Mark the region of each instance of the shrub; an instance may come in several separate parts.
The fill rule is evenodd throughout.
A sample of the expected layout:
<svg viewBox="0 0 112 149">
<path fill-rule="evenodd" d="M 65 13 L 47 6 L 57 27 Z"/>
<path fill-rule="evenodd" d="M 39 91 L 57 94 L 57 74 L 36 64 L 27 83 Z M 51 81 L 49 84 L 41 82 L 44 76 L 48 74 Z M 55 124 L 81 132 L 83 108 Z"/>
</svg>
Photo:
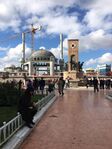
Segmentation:
<svg viewBox="0 0 112 149">
<path fill-rule="evenodd" d="M 21 93 L 16 86 L 16 84 L 12 84 L 12 81 L 11 83 L 7 82 L 8 83 L 0 83 L 0 106 L 12 106 L 17 104 L 20 96 L 21 94 Z"/>
</svg>

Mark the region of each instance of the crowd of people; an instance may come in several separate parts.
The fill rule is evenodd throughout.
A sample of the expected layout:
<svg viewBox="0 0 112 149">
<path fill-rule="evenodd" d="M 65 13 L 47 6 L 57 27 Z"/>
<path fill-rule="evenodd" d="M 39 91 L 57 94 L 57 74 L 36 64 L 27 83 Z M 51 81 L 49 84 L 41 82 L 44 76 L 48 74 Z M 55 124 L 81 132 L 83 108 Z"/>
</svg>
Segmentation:
<svg viewBox="0 0 112 149">
<path fill-rule="evenodd" d="M 39 93 L 40 90 L 42 95 L 43 95 L 45 90 L 45 89 L 49 92 L 53 91 L 54 89 L 55 84 L 55 80 L 44 80 L 43 78 L 39 79 L 35 78 L 33 80 L 29 79 L 27 80 L 25 84 L 20 80 L 18 83 L 19 87 L 18 86 L 19 90 L 22 90 L 24 88 L 29 88 L 35 93 Z"/>
<path fill-rule="evenodd" d="M 112 88 L 112 79 L 108 78 L 107 79 L 103 78 L 97 79 L 99 78 L 94 77 L 93 79 L 87 79 L 86 81 L 86 85 L 87 89 L 90 85 L 91 88 L 93 85 L 94 89 L 94 93 L 95 92 L 97 91 L 98 93 L 99 89 L 108 89 Z"/>
</svg>

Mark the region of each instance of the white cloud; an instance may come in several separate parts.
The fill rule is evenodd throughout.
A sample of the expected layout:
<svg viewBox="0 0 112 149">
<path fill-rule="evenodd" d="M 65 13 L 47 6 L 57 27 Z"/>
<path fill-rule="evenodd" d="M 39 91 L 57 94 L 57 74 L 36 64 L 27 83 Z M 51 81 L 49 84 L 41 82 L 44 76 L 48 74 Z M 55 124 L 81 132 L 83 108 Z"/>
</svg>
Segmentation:
<svg viewBox="0 0 112 149">
<path fill-rule="evenodd" d="M 40 21 L 40 23 L 41 21 L 43 25 L 47 26 L 46 31 L 48 34 L 53 34 L 51 33 L 55 34 L 59 34 L 62 33 L 66 35 L 70 35 L 68 34 L 75 32 L 75 30 L 79 31 L 80 29 L 80 25 L 77 21 L 77 17 L 75 16 L 68 16 L 64 15 L 54 16 L 52 14 L 50 15 L 51 14 L 47 15 L 41 18 Z"/>
<path fill-rule="evenodd" d="M 84 67 L 89 66 L 96 64 L 105 64 L 112 63 L 112 53 L 106 53 L 104 54 L 100 57 L 95 59 L 91 59 L 87 61 L 83 64 L 86 66 Z"/>
<path fill-rule="evenodd" d="M 88 6 L 86 3 L 85 8 L 89 9 L 88 10 L 88 11 L 85 16 L 83 21 L 87 23 L 87 27 L 93 30 L 94 29 L 99 29 L 110 30 L 112 25 L 112 1 L 110 0 L 94 0 L 96 1 L 92 1 L 92 4 L 90 1 L 90 6 L 88 2 Z M 110 18 L 111 19 L 106 19 L 106 18 Z M 81 4 L 83 5 L 82 2 Z"/>
<path fill-rule="evenodd" d="M 60 46 L 59 44 L 57 48 L 52 48 L 49 50 L 53 53 L 56 58 L 60 59 L 60 53 L 61 55 L 60 49 L 61 51 Z M 67 52 L 66 48 L 62 48 L 64 49 L 63 52 L 64 57 L 66 57 L 68 54 L 68 50 Z"/>
<path fill-rule="evenodd" d="M 87 61 L 83 64 L 86 66 L 90 66 L 88 65 L 92 66 L 90 65 L 96 64 L 97 60 L 98 59 L 91 59 Z"/>
<path fill-rule="evenodd" d="M 7 47 L 0 47 L 0 51 L 6 51 L 10 48 Z"/>
<path fill-rule="evenodd" d="M 17 45 L 15 48 L 12 48 L 8 49 L 7 53 L 6 54 L 3 58 L 0 58 L 0 69 L 4 69 L 2 68 L 10 66 L 13 64 L 17 66 L 20 66 L 20 61 L 22 57 L 22 44 Z M 26 51 L 25 49 L 26 53 L 26 57 L 31 53 L 31 49 L 29 49 L 26 45 Z"/>
<path fill-rule="evenodd" d="M 53 10 L 56 6 L 64 8 L 62 10 L 73 5 L 74 1 L 75 0 L 69 0 L 66 4 L 64 0 L 59 0 L 55 1 L 49 0 L 45 1 L 45 0 L 27 0 L 10 0 L 12 1 L 8 0 L 4 1 L 5 0 L 1 0 L 0 5 L 0 29 L 3 30 L 8 29 L 6 28 L 10 27 L 14 30 L 19 28 L 22 22 L 22 19 L 20 18 L 25 18 L 24 21 L 27 21 L 27 18 L 30 16 L 43 16 L 49 13 L 49 14 L 56 10 Z M 30 22 L 33 23 L 35 22 Z M 7 26 L 6 24 L 7 22 Z"/>
<path fill-rule="evenodd" d="M 50 50 L 54 55 L 56 58 L 60 58 L 60 50 L 57 46 L 57 48 L 51 48 Z"/>
<path fill-rule="evenodd" d="M 43 47 L 38 48 L 41 49 L 46 49 L 46 48 L 42 46 Z"/>
<path fill-rule="evenodd" d="M 112 49 L 112 34 L 106 34 L 104 31 L 104 30 L 99 29 L 101 30 L 94 31 L 88 34 L 89 35 L 81 36 L 80 39 L 80 50 L 93 50 L 104 49 L 109 50 L 107 49 Z"/>
<path fill-rule="evenodd" d="M 98 63 L 102 63 L 100 64 L 104 63 L 108 63 L 108 62 L 112 63 L 112 53 L 106 53 L 99 58 L 98 59 Z"/>
</svg>

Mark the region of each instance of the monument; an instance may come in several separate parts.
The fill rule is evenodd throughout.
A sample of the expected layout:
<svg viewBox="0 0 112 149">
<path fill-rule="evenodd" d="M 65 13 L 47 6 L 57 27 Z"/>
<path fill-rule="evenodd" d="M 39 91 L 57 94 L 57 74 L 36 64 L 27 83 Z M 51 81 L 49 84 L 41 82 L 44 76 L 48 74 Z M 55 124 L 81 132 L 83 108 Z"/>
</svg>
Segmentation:
<svg viewBox="0 0 112 149">
<path fill-rule="evenodd" d="M 64 77 L 65 79 L 68 75 L 71 79 L 76 80 L 77 79 L 77 75 L 78 71 L 79 67 L 78 69 L 79 65 L 77 64 L 79 64 L 78 57 L 78 52 L 79 44 L 79 40 L 77 39 L 72 39 L 68 40 L 68 62 L 65 67 L 67 67 L 65 69 L 66 71 L 64 73 Z"/>
<path fill-rule="evenodd" d="M 76 85 L 79 80 L 83 75 L 82 71 L 83 61 L 81 64 L 78 58 L 79 42 L 79 40 L 77 39 L 71 39 L 69 40 L 68 41 L 68 63 L 65 64 L 65 71 L 63 72 L 64 76 L 64 78 L 68 78 L 67 77 L 71 78 L 72 85 L 73 84 L 75 84 L 76 87 Z"/>
</svg>

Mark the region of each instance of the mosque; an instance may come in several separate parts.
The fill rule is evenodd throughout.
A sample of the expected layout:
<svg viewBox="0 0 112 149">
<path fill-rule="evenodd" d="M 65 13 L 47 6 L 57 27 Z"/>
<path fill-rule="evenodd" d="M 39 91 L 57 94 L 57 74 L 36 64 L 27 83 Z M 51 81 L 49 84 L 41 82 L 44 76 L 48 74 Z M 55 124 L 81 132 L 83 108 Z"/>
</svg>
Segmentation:
<svg viewBox="0 0 112 149">
<path fill-rule="evenodd" d="M 22 66 L 23 68 L 23 70 L 27 70 L 28 71 L 28 75 L 30 76 L 34 75 L 36 76 L 43 75 L 48 75 L 52 76 L 57 74 L 60 70 L 58 67 L 59 67 L 58 60 L 50 51 L 44 49 L 40 49 L 36 51 L 31 54 L 30 56 L 25 62 Z"/>
<path fill-rule="evenodd" d="M 44 49 L 32 50 L 31 54 L 26 60 L 25 57 L 25 51 L 24 46 L 25 44 L 23 39 L 23 49 L 22 60 L 21 67 L 22 65 L 22 70 L 26 71 L 28 72 L 28 76 L 33 76 L 48 75 L 50 76 L 59 75 L 60 72 L 62 72 L 62 67 L 64 67 L 63 50 L 63 46 L 62 39 L 63 41 L 62 37 L 63 38 L 62 34 L 60 34 L 60 46 L 61 50 L 60 59 L 58 59 L 55 57 L 53 53 L 46 49 Z"/>
</svg>

